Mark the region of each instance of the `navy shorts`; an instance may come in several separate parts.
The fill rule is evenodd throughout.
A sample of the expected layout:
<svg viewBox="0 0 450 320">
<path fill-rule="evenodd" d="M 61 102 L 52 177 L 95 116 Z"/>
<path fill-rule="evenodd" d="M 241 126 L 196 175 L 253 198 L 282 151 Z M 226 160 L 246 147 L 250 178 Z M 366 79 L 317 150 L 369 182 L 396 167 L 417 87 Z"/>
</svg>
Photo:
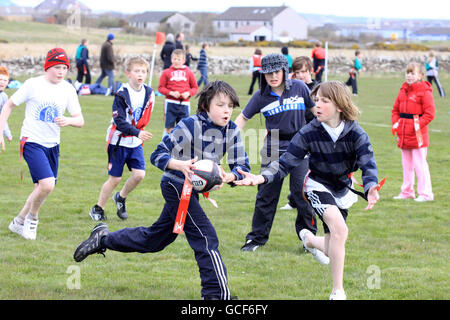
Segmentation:
<svg viewBox="0 0 450 320">
<path fill-rule="evenodd" d="M 174 103 L 166 101 L 165 104 L 165 128 L 174 128 L 175 126 L 181 119 L 189 117 L 190 113 L 190 106 L 185 104 L 178 103 Z"/>
<path fill-rule="evenodd" d="M 145 170 L 145 162 L 142 144 L 135 148 L 131 148 L 109 144 L 108 147 L 108 175 L 116 177 L 121 177 L 123 172 L 124 165 L 126 164 L 130 172 L 132 169 Z"/>
<path fill-rule="evenodd" d="M 324 233 L 329 233 L 330 231 L 326 224 L 323 220 L 323 214 L 329 205 L 335 205 L 340 210 L 345 222 L 348 214 L 348 209 L 342 209 L 338 207 L 334 198 L 331 194 L 327 192 L 315 191 L 309 191 L 305 192 L 305 196 L 308 201 L 317 215 L 319 216 L 323 223 Z"/>
<path fill-rule="evenodd" d="M 23 156 L 28 165 L 30 173 L 33 183 L 36 183 L 40 180 L 53 177 L 55 178 L 55 184 L 56 182 L 58 169 L 59 157 L 59 144 L 51 148 L 47 148 L 39 144 L 31 142 L 27 142 L 24 146 L 23 151 Z"/>
</svg>

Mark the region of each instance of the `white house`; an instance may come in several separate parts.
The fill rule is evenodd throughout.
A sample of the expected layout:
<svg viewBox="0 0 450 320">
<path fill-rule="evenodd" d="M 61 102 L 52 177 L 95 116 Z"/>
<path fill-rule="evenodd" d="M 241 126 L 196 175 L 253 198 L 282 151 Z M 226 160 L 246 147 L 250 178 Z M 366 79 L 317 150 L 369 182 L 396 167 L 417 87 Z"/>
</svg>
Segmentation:
<svg viewBox="0 0 450 320">
<path fill-rule="evenodd" d="M 261 41 L 268 40 L 268 41 L 272 40 L 272 34 L 270 30 L 264 26 L 252 25 L 242 26 L 230 33 L 230 40 L 236 42 L 240 40 L 249 41 Z"/>
<path fill-rule="evenodd" d="M 195 25 L 194 21 L 191 20 L 184 15 L 176 12 L 158 11 L 152 12 L 146 12 L 139 14 L 133 16 L 129 21 L 129 25 L 133 27 L 143 29 L 147 29 L 153 31 L 157 31 L 161 23 L 166 23 L 167 27 L 170 27 L 178 32 L 193 33 Z"/>
<path fill-rule="evenodd" d="M 305 18 L 289 7 L 285 6 L 279 7 L 232 7 L 216 17 L 213 22 L 216 32 L 229 34 L 233 33 L 240 28 L 246 26 L 263 26 L 270 31 L 270 36 L 266 39 L 274 40 L 287 39 L 291 40 L 296 39 L 307 39 L 307 32 L 308 24 Z"/>
</svg>

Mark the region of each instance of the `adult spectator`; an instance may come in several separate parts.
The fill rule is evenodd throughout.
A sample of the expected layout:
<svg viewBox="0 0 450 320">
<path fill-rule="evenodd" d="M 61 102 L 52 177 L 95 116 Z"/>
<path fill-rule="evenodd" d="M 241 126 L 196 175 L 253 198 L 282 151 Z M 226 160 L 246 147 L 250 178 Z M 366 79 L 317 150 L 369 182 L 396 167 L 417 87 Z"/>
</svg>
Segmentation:
<svg viewBox="0 0 450 320">
<path fill-rule="evenodd" d="M 162 48 L 160 55 L 160 56 L 164 63 L 163 69 L 168 69 L 171 65 L 171 56 L 172 52 L 176 49 L 174 35 L 170 33 L 166 35 L 166 41 Z"/>
<path fill-rule="evenodd" d="M 115 66 L 114 61 L 113 42 L 115 38 L 114 34 L 110 33 L 107 37 L 107 39 L 103 44 L 101 48 L 100 61 L 100 66 L 102 71 L 100 77 L 97 79 L 96 84 L 101 84 L 102 81 L 107 75 L 108 79 L 108 87 L 105 96 L 107 96 L 111 94 L 113 90 L 114 84 L 114 68 Z"/>
<path fill-rule="evenodd" d="M 176 39 L 175 44 L 176 49 L 183 49 L 184 34 L 183 33 L 179 33 L 176 35 Z"/>
</svg>

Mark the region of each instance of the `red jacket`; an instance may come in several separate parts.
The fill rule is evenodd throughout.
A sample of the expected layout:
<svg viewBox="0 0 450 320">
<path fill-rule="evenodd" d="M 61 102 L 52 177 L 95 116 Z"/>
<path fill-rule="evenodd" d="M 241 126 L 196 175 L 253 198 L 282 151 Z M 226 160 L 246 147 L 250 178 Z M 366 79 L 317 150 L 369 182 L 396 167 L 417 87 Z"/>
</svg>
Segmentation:
<svg viewBox="0 0 450 320">
<path fill-rule="evenodd" d="M 417 135 L 414 126 L 414 120 L 412 115 L 419 115 L 420 132 L 422 136 L 423 144 L 421 147 L 429 147 L 428 124 L 434 119 L 435 111 L 435 107 L 432 92 L 432 86 L 427 81 L 420 81 L 409 85 L 405 82 L 402 86 L 393 107 L 392 114 L 392 122 L 394 126 L 398 122 L 397 133 L 398 137 L 397 139 L 398 147 L 404 149 L 414 149 L 419 148 Z"/>
<path fill-rule="evenodd" d="M 189 67 L 185 66 L 177 69 L 172 66 L 169 68 L 164 70 L 160 78 L 159 83 L 158 90 L 161 94 L 165 95 L 167 99 L 170 99 L 184 101 L 189 101 L 191 97 L 195 95 L 198 91 L 198 87 L 197 82 L 195 76 Z M 186 99 L 178 98 L 169 95 L 170 91 L 177 91 L 181 93 L 188 91 L 190 92 L 190 97 Z"/>
</svg>

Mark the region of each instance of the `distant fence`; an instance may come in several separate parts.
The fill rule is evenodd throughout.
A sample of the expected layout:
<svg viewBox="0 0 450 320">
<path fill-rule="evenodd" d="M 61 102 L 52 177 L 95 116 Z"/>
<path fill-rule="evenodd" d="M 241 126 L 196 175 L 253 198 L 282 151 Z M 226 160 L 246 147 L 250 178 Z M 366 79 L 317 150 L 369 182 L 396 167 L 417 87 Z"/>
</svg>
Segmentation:
<svg viewBox="0 0 450 320">
<path fill-rule="evenodd" d="M 406 57 L 391 57 L 387 56 L 371 57 L 363 57 L 362 61 L 363 65 L 362 72 L 375 73 L 391 73 L 404 72 L 407 64 L 413 60 L 423 65 L 425 64 L 425 55 L 412 58 Z M 227 56 L 223 57 L 215 56 L 208 56 L 209 71 L 209 75 L 228 74 L 250 74 L 250 59 L 247 57 L 237 57 Z M 0 65 L 5 65 L 9 70 L 12 77 L 19 75 L 35 75 L 42 72 L 45 59 L 44 56 L 37 57 L 23 56 L 23 57 L 7 60 L 0 60 Z M 328 74 L 347 74 L 353 62 L 350 58 L 343 56 L 334 56 L 329 58 L 328 63 Z M 449 54 L 444 54 L 438 57 L 440 71 L 450 72 L 450 58 Z M 96 74 L 100 74 L 99 61 L 98 57 L 94 56 L 90 60 L 91 73 L 95 76 Z M 132 55 L 116 55 L 116 71 L 122 71 L 125 61 Z M 160 74 L 162 71 L 162 63 L 159 57 L 156 57 L 155 74 Z M 72 72 L 76 72 L 76 68 L 75 61 L 71 61 L 71 66 Z M 151 55 L 147 54 L 141 55 L 150 62 L 151 60 Z M 196 70 L 196 62 L 191 62 L 191 70 Z"/>
</svg>

